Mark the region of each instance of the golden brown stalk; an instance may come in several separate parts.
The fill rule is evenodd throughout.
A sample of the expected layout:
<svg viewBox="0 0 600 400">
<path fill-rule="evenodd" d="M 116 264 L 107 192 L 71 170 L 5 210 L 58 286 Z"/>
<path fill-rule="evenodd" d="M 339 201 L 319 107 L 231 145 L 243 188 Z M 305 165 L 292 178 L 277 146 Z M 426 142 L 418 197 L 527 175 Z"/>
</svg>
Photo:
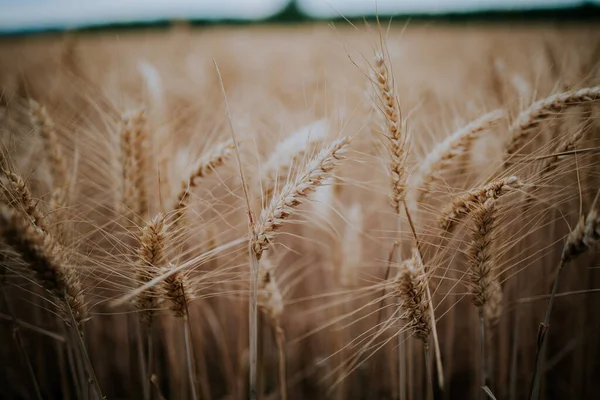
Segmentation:
<svg viewBox="0 0 600 400">
<path fill-rule="evenodd" d="M 341 159 L 350 140 L 347 136 L 335 141 L 321 150 L 294 181 L 288 183 L 271 201 L 268 207 L 262 210 L 260 218 L 256 227 L 252 248 L 258 259 L 273 241 L 277 230 L 281 227 L 284 221 L 293 213 L 293 209 L 300 205 L 303 198 L 307 198 L 316 188 L 322 185 L 324 180 L 329 177 Z"/>
<path fill-rule="evenodd" d="M 600 86 L 595 87 L 584 88 L 577 91 L 569 91 L 553 95 L 536 102 L 520 113 L 510 129 L 511 138 L 506 148 L 506 155 L 505 159 L 507 159 L 521 148 L 525 139 L 531 131 L 535 128 L 544 120 L 553 114 L 558 113 L 569 107 L 589 102 L 600 100 Z"/>
<path fill-rule="evenodd" d="M 58 300 L 60 315 L 69 323 L 72 314 L 77 326 L 80 330 L 87 317 L 87 308 L 84 297 L 81 283 L 73 267 L 66 264 L 61 260 L 58 247 L 51 236 L 23 218 L 21 214 L 6 206 L 0 205 L 0 230 L 6 243 L 12 247 L 28 265 L 34 273 L 37 282 Z"/>
<path fill-rule="evenodd" d="M 56 133 L 53 121 L 48 114 L 45 106 L 41 106 L 35 101 L 30 99 L 29 104 L 29 109 L 32 122 L 42 139 L 49 152 L 47 152 L 50 171 L 54 187 L 63 187 L 67 186 L 69 174 L 66 159 Z"/>
<path fill-rule="evenodd" d="M 487 199 L 496 199 L 522 186 L 521 181 L 515 176 L 499 179 L 479 188 L 473 189 L 466 193 L 455 198 L 442 212 L 442 216 L 440 219 L 440 227 L 447 233 L 451 233 L 459 221 L 470 213 L 474 207 L 484 204 Z"/>
<path fill-rule="evenodd" d="M 396 295 L 400 301 L 400 306 L 403 310 L 403 317 L 407 322 L 406 327 L 411 335 L 416 337 L 423 342 L 424 356 L 426 367 L 429 390 L 433 392 L 433 381 L 429 351 L 429 337 L 432 332 L 434 321 L 433 311 L 431 304 L 430 296 L 428 292 L 429 288 L 423 264 L 417 249 L 413 249 L 413 256 L 409 259 L 403 261 L 399 266 L 398 273 L 394 282 Z"/>
<path fill-rule="evenodd" d="M 544 320 L 540 325 L 538 333 L 536 360 L 535 370 L 531 388 L 530 400 L 537 400 L 539 396 L 542 369 L 545 359 L 545 344 L 552 310 L 558 287 L 561 272 L 574 260 L 595 244 L 600 238 L 600 214 L 596 208 L 597 202 L 600 195 L 599 190 L 587 216 L 581 216 L 576 227 L 568 234 L 562 253 L 558 271 L 554 281 L 549 301 Z"/>
<path fill-rule="evenodd" d="M 176 317 L 184 317 L 187 313 L 187 307 L 194 298 L 192 291 L 191 293 L 190 282 L 182 271 L 178 271 L 165 279 L 162 284 L 163 296 L 170 301 L 170 309 Z M 169 263 L 169 269 L 174 268 L 173 264 Z"/>
<path fill-rule="evenodd" d="M 389 167 L 391 182 L 391 204 L 397 216 L 401 215 L 402 206 L 405 205 L 406 191 L 407 186 L 405 170 L 410 140 L 406 119 L 402 117 L 399 101 L 395 93 L 396 89 L 391 70 L 391 66 L 386 60 L 383 49 L 376 56 L 372 79 L 376 89 L 378 101 L 377 105 L 385 118 L 384 133 L 387 140 L 390 157 Z M 398 332 L 398 374 L 400 400 L 406 399 L 407 384 L 405 363 L 406 355 L 404 333 Z M 401 221 L 397 219 L 397 235 L 401 230 Z M 389 277 L 390 265 L 386 272 L 386 281 Z"/>
<path fill-rule="evenodd" d="M 2 168 L 2 172 L 8 180 L 8 188 L 5 189 L 8 200 L 15 203 L 13 207 L 23 212 L 27 219 L 28 219 L 39 228 L 44 231 L 46 230 L 46 226 L 43 215 L 37 206 L 36 202 L 34 201 L 30 190 L 23 180 L 21 176 L 7 169 Z"/>
<path fill-rule="evenodd" d="M 471 235 L 472 240 L 470 250 L 470 266 L 469 271 L 470 275 L 472 300 L 473 304 L 484 314 L 488 317 L 497 317 L 496 313 L 501 312 L 499 302 L 501 299 L 501 288 L 494 270 L 495 263 L 493 250 L 495 222 L 496 218 L 495 211 L 495 201 L 489 198 L 484 204 L 476 208 L 473 214 L 473 227 Z M 499 295 L 495 293 L 500 290 Z"/>
<path fill-rule="evenodd" d="M 166 265 L 165 246 L 166 231 L 164 223 L 164 216 L 159 213 L 153 220 L 149 221 L 143 229 L 139 240 L 140 244 L 138 252 L 138 259 L 135 265 L 135 274 L 137 282 L 143 284 L 147 283 L 162 273 Z M 140 319 L 145 323 L 150 325 L 152 321 L 153 315 L 158 306 L 159 290 L 156 285 L 138 294 L 134 302 L 135 306 L 140 312 Z"/>
<path fill-rule="evenodd" d="M 419 192 L 415 197 L 414 202 L 418 202 L 422 200 L 423 196 L 430 191 L 431 183 L 437 178 L 439 174 L 453 159 L 469 152 L 472 144 L 479 136 L 480 133 L 486 130 L 499 121 L 505 116 L 503 110 L 495 110 L 484 115 L 455 132 L 436 145 L 418 165 L 417 170 L 411 174 L 409 181 L 409 185 L 411 189 Z"/>
<path fill-rule="evenodd" d="M 389 141 L 389 150 L 391 159 L 390 163 L 391 185 L 392 192 L 391 197 L 392 206 L 399 216 L 401 212 L 401 205 L 405 197 L 406 189 L 405 167 L 407 156 L 407 148 L 409 141 L 409 134 L 406 121 L 402 116 L 398 99 L 395 94 L 395 87 L 393 79 L 390 72 L 391 67 L 387 64 L 383 53 L 379 53 L 376 57 L 374 70 L 374 83 L 377 89 L 378 98 L 382 112 L 385 118 L 385 130 L 384 134 Z"/>
<path fill-rule="evenodd" d="M 148 136 L 145 124 L 144 110 L 138 110 L 138 111 L 125 113 L 122 117 L 122 125 L 120 134 L 122 179 L 121 186 L 121 202 L 126 207 L 125 214 L 137 223 L 141 222 L 148 210 L 148 199 L 146 189 L 146 152 Z"/>
<path fill-rule="evenodd" d="M 495 223 L 495 200 L 489 198 L 484 204 L 476 208 L 473 214 L 472 240 L 470 250 L 470 266 L 469 270 L 472 299 L 473 304 L 478 308 L 479 312 L 480 349 L 481 387 L 488 385 L 488 377 L 486 353 L 486 326 L 495 322 L 500 315 L 502 294 L 501 287 L 494 270 L 495 265 L 493 248 Z"/>
<path fill-rule="evenodd" d="M 399 269 L 395 281 L 395 286 L 396 294 L 402 302 L 402 306 L 406 313 L 405 318 L 407 322 L 407 327 L 410 332 L 424 343 L 426 347 L 429 345 L 429 338 L 431 331 L 431 315 L 429 311 L 429 302 L 426 295 L 427 287 L 427 281 L 423 265 L 416 253 L 412 258 L 405 260 L 399 265 Z"/>
<path fill-rule="evenodd" d="M 561 257 L 561 262 L 563 266 L 575 259 L 596 243 L 600 237 L 600 215 L 596 209 L 592 209 L 585 218 L 582 216 L 577 225 L 569 234 L 565 243 Z"/>
<path fill-rule="evenodd" d="M 196 187 L 197 183 L 197 179 L 204 178 L 210 174 L 218 167 L 223 165 L 230 157 L 235 147 L 232 138 L 217 145 L 199 159 L 186 179 L 182 183 L 182 187 L 172 208 L 175 212 L 174 221 L 179 221 L 182 215 L 183 210 L 186 206 L 192 188 Z"/>
</svg>

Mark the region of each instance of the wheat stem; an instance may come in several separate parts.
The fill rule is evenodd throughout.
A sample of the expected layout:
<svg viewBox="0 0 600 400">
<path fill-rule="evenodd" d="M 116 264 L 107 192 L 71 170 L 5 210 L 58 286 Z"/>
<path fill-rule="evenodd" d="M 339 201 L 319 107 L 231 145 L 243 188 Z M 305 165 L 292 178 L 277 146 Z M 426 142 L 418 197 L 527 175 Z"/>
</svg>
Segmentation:
<svg viewBox="0 0 600 400">
<path fill-rule="evenodd" d="M 575 91 L 569 91 L 553 95 L 534 103 L 525 110 L 521 112 L 513 124 L 510 128 L 511 138 L 506 148 L 506 153 L 505 160 L 507 160 L 515 153 L 523 147 L 522 143 L 529 133 L 543 121 L 554 113 L 558 113 L 571 106 L 587 103 L 600 99 L 600 86 L 585 88 Z"/>
<path fill-rule="evenodd" d="M 544 320 L 539 326 L 534 376 L 532 381 L 530 399 L 533 400 L 538 400 L 541 382 L 541 373 L 543 365 L 545 361 L 545 350 L 548 330 L 550 326 L 550 318 L 559 283 L 559 280 L 562 272 L 571 262 L 582 254 L 597 241 L 600 239 L 600 216 L 595 207 L 600 195 L 600 189 L 596 195 L 590 211 L 586 217 L 582 216 L 576 226 L 569 234 L 565 243 L 557 273 L 553 283 L 552 289 Z"/>
</svg>

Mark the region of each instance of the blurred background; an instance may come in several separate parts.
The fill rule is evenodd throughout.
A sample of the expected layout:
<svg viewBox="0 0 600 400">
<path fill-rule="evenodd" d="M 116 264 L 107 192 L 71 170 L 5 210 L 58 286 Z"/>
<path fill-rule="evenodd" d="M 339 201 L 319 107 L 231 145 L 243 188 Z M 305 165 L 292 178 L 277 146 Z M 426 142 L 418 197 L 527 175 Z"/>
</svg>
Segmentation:
<svg viewBox="0 0 600 400">
<path fill-rule="evenodd" d="M 280 21 L 338 18 L 343 15 L 348 18 L 379 15 L 384 16 L 427 16 L 431 17 L 473 15 L 495 17 L 526 15 L 536 17 L 567 18 L 571 16 L 578 19 L 598 16 L 600 0 L 0 0 L 0 33 L 19 33 L 31 31 L 57 30 L 114 25 L 142 24 L 181 20 L 194 21 L 226 21 L 249 22 Z"/>
</svg>

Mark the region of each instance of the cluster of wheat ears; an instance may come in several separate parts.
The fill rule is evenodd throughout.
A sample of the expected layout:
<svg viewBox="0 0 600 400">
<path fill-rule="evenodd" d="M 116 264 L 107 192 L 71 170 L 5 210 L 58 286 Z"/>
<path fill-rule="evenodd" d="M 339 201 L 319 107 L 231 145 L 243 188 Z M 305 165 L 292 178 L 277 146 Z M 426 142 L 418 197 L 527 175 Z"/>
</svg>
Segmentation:
<svg viewBox="0 0 600 400">
<path fill-rule="evenodd" d="M 538 95 L 537 82 L 508 69 L 507 60 L 496 57 L 478 64 L 490 81 L 484 100 L 443 107 L 434 89 L 400 90 L 403 63 L 392 68 L 395 46 L 386 42 L 383 33 L 370 51 L 345 61 L 357 74 L 345 80 L 344 70 L 327 72 L 336 76 L 317 82 L 283 53 L 251 55 L 253 45 L 239 37 L 229 38 L 232 57 L 186 58 L 187 71 L 201 76 L 195 81 L 177 81 L 177 68 L 166 72 L 151 61 L 130 56 L 128 62 L 102 63 L 109 51 L 82 50 L 71 37 L 51 56 L 23 61 L 14 74 L 3 74 L 0 226 L 3 385 L 9 398 L 141 399 L 202 398 L 537 398 L 567 392 L 577 381 L 579 393 L 593 393 L 599 385 L 590 383 L 598 368 L 598 324 L 590 322 L 594 308 L 593 252 L 600 233 L 597 117 L 600 86 L 594 86 L 597 51 L 578 68 L 590 84 L 552 84 L 547 97 Z M 556 81 L 563 63 L 549 44 L 541 51 Z M 254 86 L 248 79 L 290 67 L 298 81 L 285 88 L 289 76 L 260 78 Z M 267 50 L 298 39 L 291 33 L 281 44 L 271 34 L 260 39 Z M 455 131 L 436 123 L 448 111 L 454 114 Z M 312 66 L 333 55 L 305 53 Z M 188 33 L 175 32 L 168 46 L 187 39 Z M 564 378 L 563 387 L 550 381 L 556 370 Z M 178 43 L 181 52 L 196 53 Z M 261 56 L 270 62 L 262 71 Z M 119 69 L 120 81 L 109 78 Z M 164 66 L 177 61 L 160 58 Z"/>
</svg>

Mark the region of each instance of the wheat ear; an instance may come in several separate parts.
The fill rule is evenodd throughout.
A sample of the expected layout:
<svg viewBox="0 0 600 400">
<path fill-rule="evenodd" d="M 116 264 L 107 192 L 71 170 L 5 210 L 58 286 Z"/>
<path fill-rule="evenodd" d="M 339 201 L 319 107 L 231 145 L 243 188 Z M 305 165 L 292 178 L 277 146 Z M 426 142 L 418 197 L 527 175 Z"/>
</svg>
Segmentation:
<svg viewBox="0 0 600 400">
<path fill-rule="evenodd" d="M 416 171 L 411 174 L 409 181 L 409 187 L 413 190 L 418 190 L 419 194 L 416 197 L 416 202 L 421 201 L 424 195 L 429 192 L 433 181 L 448 164 L 453 159 L 469 152 L 473 142 L 478 138 L 480 133 L 486 130 L 503 118 L 505 114 L 502 110 L 495 110 L 484 115 L 458 130 L 440 142 L 430 151 L 422 162 L 420 162 Z"/>
<path fill-rule="evenodd" d="M 139 241 L 138 258 L 134 269 L 136 281 L 144 285 L 162 273 L 166 266 L 165 244 L 166 232 L 164 217 L 160 212 L 155 218 L 148 222 L 142 231 Z M 134 302 L 135 306 L 140 312 L 140 320 L 150 326 L 154 313 L 158 306 L 159 290 L 156 285 L 138 294 Z"/>
<path fill-rule="evenodd" d="M 595 244 L 600 238 L 600 215 L 596 207 L 600 193 L 599 190 L 587 216 L 581 216 L 576 226 L 569 234 L 564 245 L 559 266 L 552 288 L 550 299 L 547 308 L 544 320 L 540 325 L 538 333 L 535 371 L 531 387 L 531 400 L 537 400 L 539 397 L 542 367 L 545 359 L 545 345 L 548 331 L 550 324 L 550 318 L 559 283 L 561 272 L 574 260 Z"/>
<path fill-rule="evenodd" d="M 488 199 L 484 204 L 476 208 L 473 212 L 473 226 L 471 236 L 471 244 L 469 252 L 470 260 L 469 271 L 472 301 L 479 311 L 480 352 L 481 356 L 480 362 L 481 372 L 481 387 L 488 385 L 488 377 L 486 351 L 486 324 L 491 324 L 496 321 L 501 311 L 502 290 L 494 270 L 495 264 L 493 247 L 496 215 L 494 199 Z"/>
<path fill-rule="evenodd" d="M 48 114 L 45 106 L 41 106 L 35 100 L 29 100 L 29 110 L 32 122 L 36 130 L 43 140 L 49 151 L 47 154 L 53 185 L 55 187 L 65 187 L 68 180 L 68 169 L 66 159 L 63 153 L 62 147 L 58 139 L 53 121 Z"/>
<path fill-rule="evenodd" d="M 329 123 L 327 119 L 322 119 L 299 128 L 284 140 L 277 145 L 270 157 L 261 168 L 261 181 L 263 197 L 265 198 L 270 197 L 276 189 L 278 183 L 282 180 L 287 179 L 292 168 L 305 157 L 306 153 L 312 145 L 321 144 L 326 138 L 329 131 Z"/>
<path fill-rule="evenodd" d="M 424 356 L 427 369 L 427 377 L 429 386 L 429 390 L 433 391 L 433 381 L 429 353 L 429 337 L 432 331 L 432 311 L 430 308 L 431 303 L 428 298 L 428 284 L 427 279 L 422 261 L 417 250 L 414 249 L 412 257 L 400 263 L 397 275 L 394 282 L 396 295 L 400 300 L 404 318 L 407 322 L 406 327 L 409 333 L 422 341 L 424 348 Z"/>
<path fill-rule="evenodd" d="M 233 140 L 230 139 L 217 145 L 201 157 L 196 163 L 187 177 L 182 183 L 182 187 L 177 196 L 172 208 L 175 212 L 174 221 L 179 221 L 182 216 L 183 210 L 186 206 L 189 199 L 190 190 L 197 186 L 197 179 L 204 178 L 214 171 L 218 167 L 223 165 L 230 157 L 235 148 Z"/>
<path fill-rule="evenodd" d="M 554 172 L 563 158 L 565 153 L 575 150 L 578 143 L 583 136 L 586 129 L 589 124 L 585 124 L 587 125 L 578 130 L 565 141 L 559 144 L 555 149 L 551 157 L 544 159 L 537 181 L 541 182 L 553 172 Z M 526 212 L 531 206 L 535 198 L 533 194 L 539 188 L 534 183 L 529 189 L 528 196 L 525 205 Z"/>
<path fill-rule="evenodd" d="M 577 91 L 569 91 L 553 95 L 532 104 L 526 109 L 521 112 L 510 128 L 510 133 L 511 137 L 506 149 L 506 160 L 521 148 L 525 139 L 531 131 L 535 128 L 543 121 L 554 113 L 558 113 L 569 107 L 598 100 L 600 99 L 600 85 L 594 87 L 584 88 Z"/>
<path fill-rule="evenodd" d="M 586 123 L 586 125 L 580 129 L 579 129 L 565 141 L 560 144 L 554 151 L 554 155 L 550 158 L 546 159 L 542 167 L 540 174 L 540 178 L 544 178 L 553 172 L 557 167 L 560 161 L 564 158 L 563 154 L 571 151 L 575 150 L 578 143 L 583 137 L 585 132 L 589 126 L 589 123 Z"/>
<path fill-rule="evenodd" d="M 391 180 L 391 203 L 398 216 L 401 212 L 401 206 L 406 194 L 406 188 L 405 167 L 407 156 L 407 146 L 409 142 L 409 135 L 406 119 L 402 117 L 398 99 L 395 94 L 395 86 L 390 69 L 382 52 L 376 55 L 374 70 L 374 83 L 376 87 L 380 106 L 385 119 L 385 135 L 389 142 L 389 151 L 391 160 L 389 165 Z"/>
<path fill-rule="evenodd" d="M 122 175 L 121 200 L 126 208 L 126 214 L 137 223 L 141 223 L 148 209 L 148 199 L 146 189 L 146 151 L 148 139 L 148 134 L 145 125 L 145 119 L 143 110 L 124 113 L 122 117 L 122 123 L 120 135 L 121 153 L 121 161 Z"/>
<path fill-rule="evenodd" d="M 167 277 L 162 283 L 163 297 L 170 301 L 170 309 L 176 317 L 181 318 L 183 322 L 184 332 L 184 340 L 186 356 L 186 364 L 192 399 L 198 399 L 198 393 L 196 379 L 196 370 L 194 356 L 193 343 L 190 324 L 188 306 L 194 297 L 191 289 L 190 282 L 182 271 L 178 271 Z M 171 270 L 175 268 L 170 262 L 167 270 Z M 208 398 L 211 396 L 204 396 Z"/>
<path fill-rule="evenodd" d="M 53 296 L 58 304 L 59 313 L 67 325 L 75 328 L 76 343 L 84 360 L 88 382 L 93 388 L 99 398 L 103 398 L 97 379 L 83 340 L 83 324 L 88 316 L 88 312 L 84 297 L 81 283 L 73 267 L 63 262 L 59 248 L 51 236 L 24 218 L 22 214 L 7 206 L 0 204 L 0 233 L 3 237 L 6 244 L 11 246 L 31 269 L 37 282 Z"/>
<path fill-rule="evenodd" d="M 50 235 L 23 218 L 20 213 L 4 205 L 0 205 L 0 217 L 2 222 L 0 229 L 6 243 L 14 248 L 35 274 L 36 281 L 58 300 L 61 315 L 67 321 L 71 320 L 70 314 L 72 313 L 77 326 L 80 330 L 88 314 L 81 283 L 73 267 L 66 264 L 62 261 L 59 248 Z"/>
<path fill-rule="evenodd" d="M 522 186 L 522 182 L 515 176 L 500 179 L 481 187 L 473 189 L 462 195 L 455 197 L 453 201 L 442 212 L 442 216 L 440 219 L 440 228 L 446 233 L 451 233 L 459 221 L 470 213 L 474 207 L 484 204 L 487 199 L 497 199 L 506 194 Z"/>
<path fill-rule="evenodd" d="M 349 137 L 344 137 L 333 142 L 321 150 L 307 165 L 304 170 L 294 181 L 290 182 L 273 198 L 268 206 L 262 211 L 254 233 L 252 248 L 258 259 L 274 240 L 276 232 L 287 218 L 292 214 L 294 209 L 302 203 L 302 199 L 306 198 L 330 176 L 341 159 L 350 140 Z"/>
<path fill-rule="evenodd" d="M 384 134 L 387 140 L 388 150 L 390 157 L 389 167 L 390 175 L 390 199 L 395 213 L 399 218 L 403 204 L 407 210 L 405 199 L 407 186 L 405 170 L 410 138 L 406 119 L 402 115 L 398 99 L 395 93 L 396 90 L 391 68 L 385 57 L 383 50 L 376 55 L 372 80 L 376 90 L 378 101 L 377 105 L 384 117 Z M 404 333 L 398 332 L 398 368 L 399 394 L 400 400 L 405 400 L 407 387 L 405 359 L 406 355 Z M 401 230 L 401 221 L 397 219 L 397 235 Z M 386 281 L 389 277 L 391 262 L 386 272 Z M 391 248 L 396 248 L 394 243 Z"/>
<path fill-rule="evenodd" d="M 8 182 L 8 188 L 5 188 L 6 195 L 10 202 L 14 201 L 16 208 L 22 211 L 23 213 L 32 223 L 43 231 L 47 229 L 43 215 L 33 198 L 33 197 L 29 188 L 25 183 L 21 176 L 7 169 L 3 168 L 1 170 Z"/>
<path fill-rule="evenodd" d="M 399 266 L 398 273 L 395 280 L 396 290 L 396 295 L 401 299 L 403 307 L 406 313 L 407 327 L 410 332 L 428 346 L 431 329 L 431 319 L 429 311 L 429 303 L 426 297 L 427 281 L 424 269 L 418 255 L 414 254 L 413 257 L 403 261 Z"/>
</svg>

